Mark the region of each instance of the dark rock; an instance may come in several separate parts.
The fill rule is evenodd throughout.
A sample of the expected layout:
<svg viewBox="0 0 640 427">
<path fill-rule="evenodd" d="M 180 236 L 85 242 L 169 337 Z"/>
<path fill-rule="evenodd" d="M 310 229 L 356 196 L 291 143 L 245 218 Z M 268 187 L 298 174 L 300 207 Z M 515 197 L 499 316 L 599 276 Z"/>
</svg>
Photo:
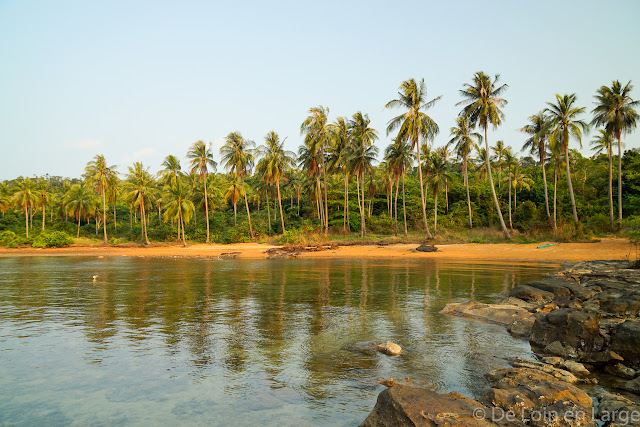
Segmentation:
<svg viewBox="0 0 640 427">
<path fill-rule="evenodd" d="M 416 251 L 425 252 L 434 252 L 438 251 L 438 248 L 432 245 L 423 244 L 416 248 Z"/>
<path fill-rule="evenodd" d="M 599 403 L 596 415 L 599 420 L 603 422 L 605 427 L 624 426 L 635 426 L 640 425 L 640 404 L 618 394 L 606 392 L 599 392 L 597 396 Z"/>
<path fill-rule="evenodd" d="M 513 288 L 508 294 L 508 296 L 518 298 L 525 301 L 538 304 L 542 304 L 547 303 L 552 301 L 554 297 L 553 293 L 526 285 L 520 285 Z"/>
<path fill-rule="evenodd" d="M 590 363 L 605 363 L 615 358 L 607 349 L 607 339 L 600 329 L 600 315 L 594 311 L 576 308 L 566 308 L 552 311 L 542 316 L 536 318 L 529 338 L 532 345 L 537 346 L 553 354 L 566 358 L 573 358 Z"/>
<path fill-rule="evenodd" d="M 486 418 L 482 419 L 474 418 L 474 410 L 482 410 L 489 418 L 490 410 L 481 404 L 458 393 L 453 392 L 445 395 L 428 390 L 399 385 L 389 388 L 381 392 L 378 396 L 376 404 L 373 410 L 361 425 L 366 427 L 375 426 L 458 426 L 478 427 L 493 426 L 499 425 Z"/>
<path fill-rule="evenodd" d="M 520 319 L 517 319 L 510 324 L 507 328 L 508 332 L 513 336 L 517 338 L 528 337 L 530 334 L 535 320 L 533 316 L 532 316 Z"/>
<path fill-rule="evenodd" d="M 626 390 L 640 395 L 640 377 L 637 378 L 629 381 L 625 383 L 624 388 Z"/>
<path fill-rule="evenodd" d="M 546 278 L 539 281 L 526 282 L 525 285 L 552 293 L 554 296 L 554 301 L 563 304 L 568 302 L 573 299 L 585 300 L 591 298 L 595 292 L 573 281 L 566 280 L 555 278 Z"/>
<path fill-rule="evenodd" d="M 615 376 L 620 378 L 627 379 L 632 379 L 636 377 L 638 373 L 633 369 L 626 366 L 621 363 L 618 363 L 613 365 L 609 365 L 604 368 L 604 370 L 607 374 Z"/>
<path fill-rule="evenodd" d="M 221 253 L 220 256 L 221 259 L 233 259 L 237 258 L 240 254 L 240 252 L 230 252 L 226 253 Z"/>
<path fill-rule="evenodd" d="M 612 332 L 611 345 L 611 349 L 624 358 L 625 365 L 636 369 L 640 369 L 640 320 L 627 320 L 615 326 Z"/>
</svg>

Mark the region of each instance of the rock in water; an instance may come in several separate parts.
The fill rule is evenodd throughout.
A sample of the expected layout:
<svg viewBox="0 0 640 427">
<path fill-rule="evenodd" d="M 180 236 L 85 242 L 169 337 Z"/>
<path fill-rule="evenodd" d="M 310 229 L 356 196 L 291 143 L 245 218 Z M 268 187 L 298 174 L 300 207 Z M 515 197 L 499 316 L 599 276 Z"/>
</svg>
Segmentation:
<svg viewBox="0 0 640 427">
<path fill-rule="evenodd" d="M 502 304 L 485 304 L 472 301 L 464 303 L 451 303 L 446 305 L 441 311 L 441 313 L 482 320 L 507 326 L 511 325 L 515 321 L 532 317 L 531 313 L 525 309 L 514 305 Z"/>
<path fill-rule="evenodd" d="M 423 244 L 416 248 L 416 251 L 425 252 L 434 252 L 438 251 L 437 247 L 436 247 L 432 245 Z"/>
<path fill-rule="evenodd" d="M 637 426 L 640 421 L 640 404 L 634 402 L 629 399 L 617 394 L 605 392 L 602 392 L 597 395 L 599 402 L 597 413 L 597 417 L 603 422 L 605 426 Z"/>
<path fill-rule="evenodd" d="M 390 356 L 398 356 L 402 353 L 402 349 L 399 345 L 392 342 L 385 342 L 377 344 L 377 350 L 380 352 Z"/>
<path fill-rule="evenodd" d="M 432 391 L 399 385 L 382 391 L 378 396 L 376 404 L 373 410 L 361 425 L 365 427 L 382 426 L 457 426 L 476 427 L 497 426 L 492 421 L 479 415 L 484 413 L 488 418 L 491 413 L 490 409 L 475 401 L 455 392 L 444 395 Z"/>
</svg>

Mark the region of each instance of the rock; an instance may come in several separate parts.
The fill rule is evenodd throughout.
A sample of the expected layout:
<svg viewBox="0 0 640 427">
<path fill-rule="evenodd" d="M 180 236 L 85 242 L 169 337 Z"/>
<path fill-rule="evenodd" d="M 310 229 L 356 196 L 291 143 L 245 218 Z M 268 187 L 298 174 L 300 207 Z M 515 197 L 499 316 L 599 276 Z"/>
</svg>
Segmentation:
<svg viewBox="0 0 640 427">
<path fill-rule="evenodd" d="M 490 416 L 490 410 L 481 404 L 458 393 L 453 392 L 445 395 L 432 391 L 405 386 L 396 386 L 382 391 L 378 396 L 375 407 L 361 425 L 364 427 L 381 426 L 460 426 L 477 427 L 494 426 L 499 425 L 486 418 L 478 419 L 474 416 L 474 412 L 483 411 L 486 416 Z"/>
<path fill-rule="evenodd" d="M 559 357 L 543 357 L 542 360 L 544 363 L 551 364 L 551 365 L 556 366 L 565 361 L 563 359 Z"/>
<path fill-rule="evenodd" d="M 638 394 L 640 394 L 640 377 L 637 378 L 629 381 L 625 383 L 624 388 L 625 390 Z"/>
<path fill-rule="evenodd" d="M 219 259 L 234 259 L 238 257 L 241 253 L 239 252 L 229 252 L 227 253 L 221 253 L 219 257 L 221 258 Z"/>
<path fill-rule="evenodd" d="M 523 337 L 528 337 L 530 334 L 535 320 L 533 316 L 521 319 L 517 319 L 508 326 L 507 329 L 511 335 L 518 338 Z"/>
<path fill-rule="evenodd" d="M 392 342 L 385 342 L 377 344 L 377 351 L 378 351 L 387 355 L 392 356 L 398 356 L 402 353 L 402 349 L 399 345 Z"/>
<path fill-rule="evenodd" d="M 531 317 L 533 315 L 528 311 L 518 306 L 502 304 L 484 304 L 471 301 L 464 303 L 451 303 L 446 305 L 441 311 L 441 313 L 482 320 L 507 326 L 511 325 L 514 321 Z"/>
<path fill-rule="evenodd" d="M 484 403 L 498 407 L 532 419 L 532 425 L 573 426 L 597 426 L 591 417 L 593 403 L 590 397 L 583 391 L 577 387 L 538 369 L 527 367 L 516 367 L 495 369 L 485 375 L 491 384 L 492 388 L 483 399 Z M 584 416 L 568 423 L 564 419 L 565 415 L 578 413 Z M 552 420 L 546 419 L 536 419 L 538 414 L 553 414 L 555 410 L 557 417 Z"/>
<path fill-rule="evenodd" d="M 637 372 L 633 369 L 626 366 L 621 363 L 618 363 L 613 365 L 609 365 L 604 368 L 604 370 L 607 374 L 615 376 L 620 378 L 627 379 L 632 379 L 637 376 Z"/>
<path fill-rule="evenodd" d="M 520 285 L 513 288 L 508 294 L 508 296 L 518 298 L 525 301 L 532 303 L 541 304 L 547 303 L 552 301 L 554 297 L 553 293 L 526 285 Z"/>
<path fill-rule="evenodd" d="M 572 373 L 563 369 L 557 368 L 552 365 L 535 361 L 532 361 L 520 358 L 515 358 L 509 363 L 515 368 L 523 368 L 535 370 L 548 374 L 561 381 L 572 384 L 578 382 L 578 378 Z"/>
<path fill-rule="evenodd" d="M 558 303 L 567 303 L 572 299 L 576 299 L 585 300 L 590 298 L 594 295 L 594 291 L 588 289 L 584 286 L 572 281 L 556 278 L 549 277 L 542 280 L 529 282 L 525 283 L 525 285 L 552 293 L 554 296 L 553 300 Z"/>
<path fill-rule="evenodd" d="M 620 355 L 625 361 L 625 365 L 636 369 L 640 369 L 640 320 L 627 320 L 615 326 L 612 332 L 612 336 L 611 349 Z"/>
<path fill-rule="evenodd" d="M 640 404 L 633 401 L 618 394 L 606 392 L 599 392 L 597 396 L 599 403 L 596 415 L 598 419 L 604 423 L 604 426 L 635 426 L 640 425 Z"/>
<path fill-rule="evenodd" d="M 600 329 L 600 314 L 590 310 L 577 308 L 567 308 L 552 311 L 543 316 L 537 317 L 534 323 L 529 340 L 532 345 L 540 347 L 551 353 L 565 358 L 576 359 L 590 363 L 606 363 L 614 358 L 607 349 L 608 341 Z"/>
<path fill-rule="evenodd" d="M 432 245 L 423 244 L 421 245 L 415 249 L 416 251 L 425 252 L 434 252 L 438 251 L 438 248 Z"/>
<path fill-rule="evenodd" d="M 574 374 L 579 375 L 589 375 L 590 371 L 582 364 L 578 362 L 572 361 L 562 361 L 558 366 Z"/>
</svg>

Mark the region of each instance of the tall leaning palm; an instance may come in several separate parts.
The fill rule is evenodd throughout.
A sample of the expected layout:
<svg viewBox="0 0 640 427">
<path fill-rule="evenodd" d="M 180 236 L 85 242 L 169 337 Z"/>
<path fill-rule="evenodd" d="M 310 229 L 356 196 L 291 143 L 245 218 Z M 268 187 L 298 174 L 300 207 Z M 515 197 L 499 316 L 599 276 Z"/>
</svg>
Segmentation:
<svg viewBox="0 0 640 427">
<path fill-rule="evenodd" d="M 603 86 L 597 91 L 596 100 L 596 106 L 593 110 L 594 118 L 591 124 L 604 126 L 606 131 L 616 138 L 618 146 L 618 217 L 621 221 L 623 212 L 622 205 L 622 178 L 621 174 L 622 166 L 622 144 L 621 139 L 622 135 L 634 130 L 640 117 L 634 108 L 640 106 L 640 101 L 634 100 L 630 97 L 630 93 L 633 88 L 630 80 L 624 87 L 617 80 L 612 82 L 611 87 Z"/>
<path fill-rule="evenodd" d="M 135 162 L 132 167 L 128 167 L 129 171 L 127 178 L 126 185 L 128 192 L 125 197 L 131 202 L 132 206 L 136 206 L 140 209 L 141 227 L 141 237 L 147 245 L 150 244 L 147 231 L 146 206 L 153 200 L 155 187 L 155 182 L 148 170 L 141 162 Z"/>
<path fill-rule="evenodd" d="M 604 151 L 606 151 L 608 159 L 608 193 L 610 212 L 610 231 L 614 232 L 614 212 L 612 188 L 612 151 L 613 139 L 610 133 L 603 129 L 600 129 L 598 134 L 591 144 L 593 146 L 593 150 L 597 153 Z"/>
<path fill-rule="evenodd" d="M 575 94 L 561 96 L 556 93 L 556 103 L 547 103 L 548 107 L 545 112 L 549 114 L 553 129 L 550 136 L 553 144 L 557 144 L 561 151 L 565 156 L 565 163 L 568 185 L 572 207 L 573 217 L 576 228 L 579 228 L 579 223 L 570 172 L 569 151 L 569 145 L 570 137 L 573 136 L 581 146 L 582 133 L 588 131 L 588 126 L 584 121 L 577 118 L 579 115 L 584 113 L 585 107 L 575 107 L 576 98 Z"/>
<path fill-rule="evenodd" d="M 317 151 L 319 155 L 321 170 L 323 178 L 324 190 L 324 222 L 325 234 L 328 234 L 328 216 L 327 193 L 326 164 L 325 166 L 325 151 L 329 142 L 331 126 L 328 122 L 329 109 L 322 106 L 309 108 L 309 115 L 302 123 L 300 129 L 300 133 L 305 135 L 305 144 L 313 151 Z"/>
<path fill-rule="evenodd" d="M 107 166 L 106 158 L 102 155 L 96 155 L 93 160 L 88 163 L 85 169 L 85 174 L 96 190 L 102 196 L 103 218 L 103 235 L 104 243 L 108 242 L 106 227 L 106 192 L 108 191 L 116 173 L 115 170 L 115 166 Z"/>
<path fill-rule="evenodd" d="M 441 95 L 427 102 L 427 89 L 423 78 L 418 82 L 412 78 L 401 83 L 398 94 L 399 98 L 388 102 L 384 108 L 399 108 L 406 109 L 406 112 L 390 120 L 387 129 L 387 135 L 398 129 L 397 143 L 411 141 L 411 148 L 416 150 L 418 162 L 418 169 L 421 192 L 421 200 L 423 217 L 426 234 L 429 239 L 433 238 L 428 226 L 426 210 L 426 201 L 424 191 L 420 143 L 427 144 L 438 134 L 439 128 L 435 121 L 424 112 L 441 99 Z"/>
<path fill-rule="evenodd" d="M 290 151 L 284 150 L 284 140 L 280 141 L 278 134 L 271 130 L 265 137 L 265 145 L 259 147 L 258 152 L 262 158 L 259 161 L 257 167 L 262 173 L 264 179 L 267 184 L 271 184 L 276 185 L 283 235 L 285 232 L 285 227 L 280 187 L 280 182 L 284 174 L 295 165 L 295 154 Z"/>
<path fill-rule="evenodd" d="M 210 146 L 208 148 L 206 143 L 200 140 L 191 146 L 187 154 L 187 158 L 190 159 L 191 173 L 199 175 L 204 185 L 204 199 L 206 219 L 206 229 L 207 227 L 206 243 L 210 243 L 209 208 L 207 186 L 209 167 L 215 172 L 217 164 L 213 159 L 213 155 Z"/>
<path fill-rule="evenodd" d="M 488 75 L 481 71 L 474 74 L 472 84 L 465 83 L 460 91 L 463 100 L 455 104 L 464 106 L 459 116 L 467 118 L 470 124 L 478 126 L 484 130 L 484 135 L 486 151 L 485 160 L 490 184 L 495 205 L 499 218 L 503 233 L 506 239 L 511 239 L 510 235 L 503 218 L 492 177 L 487 134 L 487 130 L 490 124 L 495 129 L 501 124 L 505 114 L 500 109 L 507 104 L 506 100 L 500 96 L 506 89 L 509 86 L 505 84 L 498 86 L 499 76 L 497 73 L 492 81 Z"/>
<path fill-rule="evenodd" d="M 455 144 L 454 148 L 457 154 L 462 160 L 462 168 L 466 190 L 468 206 L 469 222 L 469 228 L 473 228 L 472 212 L 470 199 L 470 195 L 468 175 L 468 167 L 469 155 L 473 149 L 478 147 L 478 143 L 482 141 L 482 136 L 476 132 L 472 132 L 471 127 L 465 117 L 458 117 L 456 121 L 457 125 L 450 129 L 451 138 L 448 144 Z"/>
<path fill-rule="evenodd" d="M 539 156 L 543 179 L 546 213 L 549 220 L 551 219 L 548 197 L 547 181 L 546 176 L 545 158 L 547 150 L 547 142 L 551 129 L 551 122 L 542 110 L 536 114 L 529 117 L 529 123 L 519 130 L 530 136 L 525 142 L 523 146 L 523 150 L 528 150 L 533 155 Z"/>
<path fill-rule="evenodd" d="M 234 173 L 240 178 L 242 185 L 242 191 L 244 195 L 246 209 L 248 217 L 249 228 L 251 237 L 254 236 L 248 202 L 247 194 L 245 186 L 245 177 L 250 171 L 254 161 L 253 148 L 255 144 L 253 141 L 243 138 L 239 132 L 231 132 L 225 139 L 225 143 L 220 150 L 224 167 L 230 172 Z"/>
</svg>

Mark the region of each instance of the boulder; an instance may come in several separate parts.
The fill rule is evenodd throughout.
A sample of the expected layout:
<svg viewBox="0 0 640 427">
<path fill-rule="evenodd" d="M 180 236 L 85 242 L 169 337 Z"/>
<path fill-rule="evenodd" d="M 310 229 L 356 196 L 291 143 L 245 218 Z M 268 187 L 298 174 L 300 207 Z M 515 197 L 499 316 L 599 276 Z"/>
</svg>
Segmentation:
<svg viewBox="0 0 640 427">
<path fill-rule="evenodd" d="M 545 363 L 518 358 L 514 358 L 510 363 L 515 368 L 523 368 L 535 370 L 543 372 L 552 376 L 560 381 L 566 382 L 572 384 L 578 382 L 578 378 L 571 372 L 560 368 L 557 368 L 552 365 Z"/>
<path fill-rule="evenodd" d="M 441 311 L 441 313 L 463 317 L 476 319 L 507 326 L 511 325 L 514 321 L 531 317 L 533 315 L 528 311 L 518 306 L 502 304 L 484 304 L 471 301 L 463 303 L 451 303 L 446 305 Z"/>
<path fill-rule="evenodd" d="M 607 374 L 615 376 L 620 378 L 627 379 L 633 379 L 639 374 L 635 370 L 626 366 L 621 363 L 606 366 L 604 370 Z"/>
<path fill-rule="evenodd" d="M 596 312 L 590 310 L 577 308 L 567 308 L 555 310 L 536 318 L 529 339 L 532 345 L 543 349 L 548 352 L 564 358 L 575 359 L 590 363 L 606 363 L 616 358 L 607 349 L 608 342 L 607 337 L 600 331 L 600 315 Z"/>
<path fill-rule="evenodd" d="M 590 374 L 590 371 L 581 363 L 573 361 L 562 361 L 558 366 L 576 375 L 580 375 L 582 376 Z"/>
<path fill-rule="evenodd" d="M 490 410 L 481 404 L 458 393 L 453 392 L 445 395 L 432 391 L 399 385 L 389 388 L 381 392 L 378 396 L 375 407 L 361 425 L 365 427 L 380 426 L 459 426 L 478 427 L 493 426 L 499 425 L 489 420 Z M 486 417 L 478 417 L 477 413 L 483 413 Z"/>
<path fill-rule="evenodd" d="M 527 285 L 518 285 L 511 290 L 508 294 L 508 296 L 518 298 L 527 302 L 539 304 L 543 304 L 551 302 L 554 298 L 554 294 L 550 292 L 537 288 Z"/>
<path fill-rule="evenodd" d="M 597 394 L 599 403 L 596 415 L 599 420 L 603 422 L 605 427 L 624 426 L 635 426 L 640 425 L 640 404 L 633 401 L 620 395 L 603 391 Z"/>
<path fill-rule="evenodd" d="M 423 244 L 421 245 L 415 249 L 416 251 L 425 252 L 434 252 L 438 251 L 438 248 L 432 245 Z"/>
<path fill-rule="evenodd" d="M 626 390 L 640 395 L 640 377 L 639 377 L 625 383 L 624 388 Z"/>
<path fill-rule="evenodd" d="M 613 327 L 611 342 L 611 349 L 620 355 L 625 360 L 625 365 L 636 369 L 640 369 L 640 320 L 627 320 Z"/>
<path fill-rule="evenodd" d="M 385 342 L 381 343 L 377 343 L 377 350 L 378 351 L 385 354 L 389 356 L 398 356 L 402 353 L 402 349 L 399 345 L 392 342 Z"/>
<path fill-rule="evenodd" d="M 520 319 L 517 319 L 510 324 L 507 328 L 511 335 L 517 338 L 528 337 L 530 334 L 535 320 L 533 316 Z"/>
<path fill-rule="evenodd" d="M 539 289 L 554 294 L 554 301 L 565 304 L 574 299 L 586 300 L 592 297 L 596 293 L 592 290 L 588 289 L 584 286 L 572 281 L 556 278 L 549 277 L 542 280 L 528 282 L 524 284 L 530 287 Z"/>
<path fill-rule="evenodd" d="M 577 387 L 537 368 L 528 367 L 497 368 L 485 375 L 491 384 L 492 388 L 483 399 L 483 403 L 494 406 L 523 415 L 525 419 L 531 419 L 531 425 L 574 426 L 597 426 L 591 415 L 593 403 L 591 398 L 583 391 Z M 581 414 L 572 420 L 567 415 L 571 414 Z M 542 413 L 546 417 L 538 417 Z M 555 415 L 553 419 L 547 417 Z"/>
</svg>

